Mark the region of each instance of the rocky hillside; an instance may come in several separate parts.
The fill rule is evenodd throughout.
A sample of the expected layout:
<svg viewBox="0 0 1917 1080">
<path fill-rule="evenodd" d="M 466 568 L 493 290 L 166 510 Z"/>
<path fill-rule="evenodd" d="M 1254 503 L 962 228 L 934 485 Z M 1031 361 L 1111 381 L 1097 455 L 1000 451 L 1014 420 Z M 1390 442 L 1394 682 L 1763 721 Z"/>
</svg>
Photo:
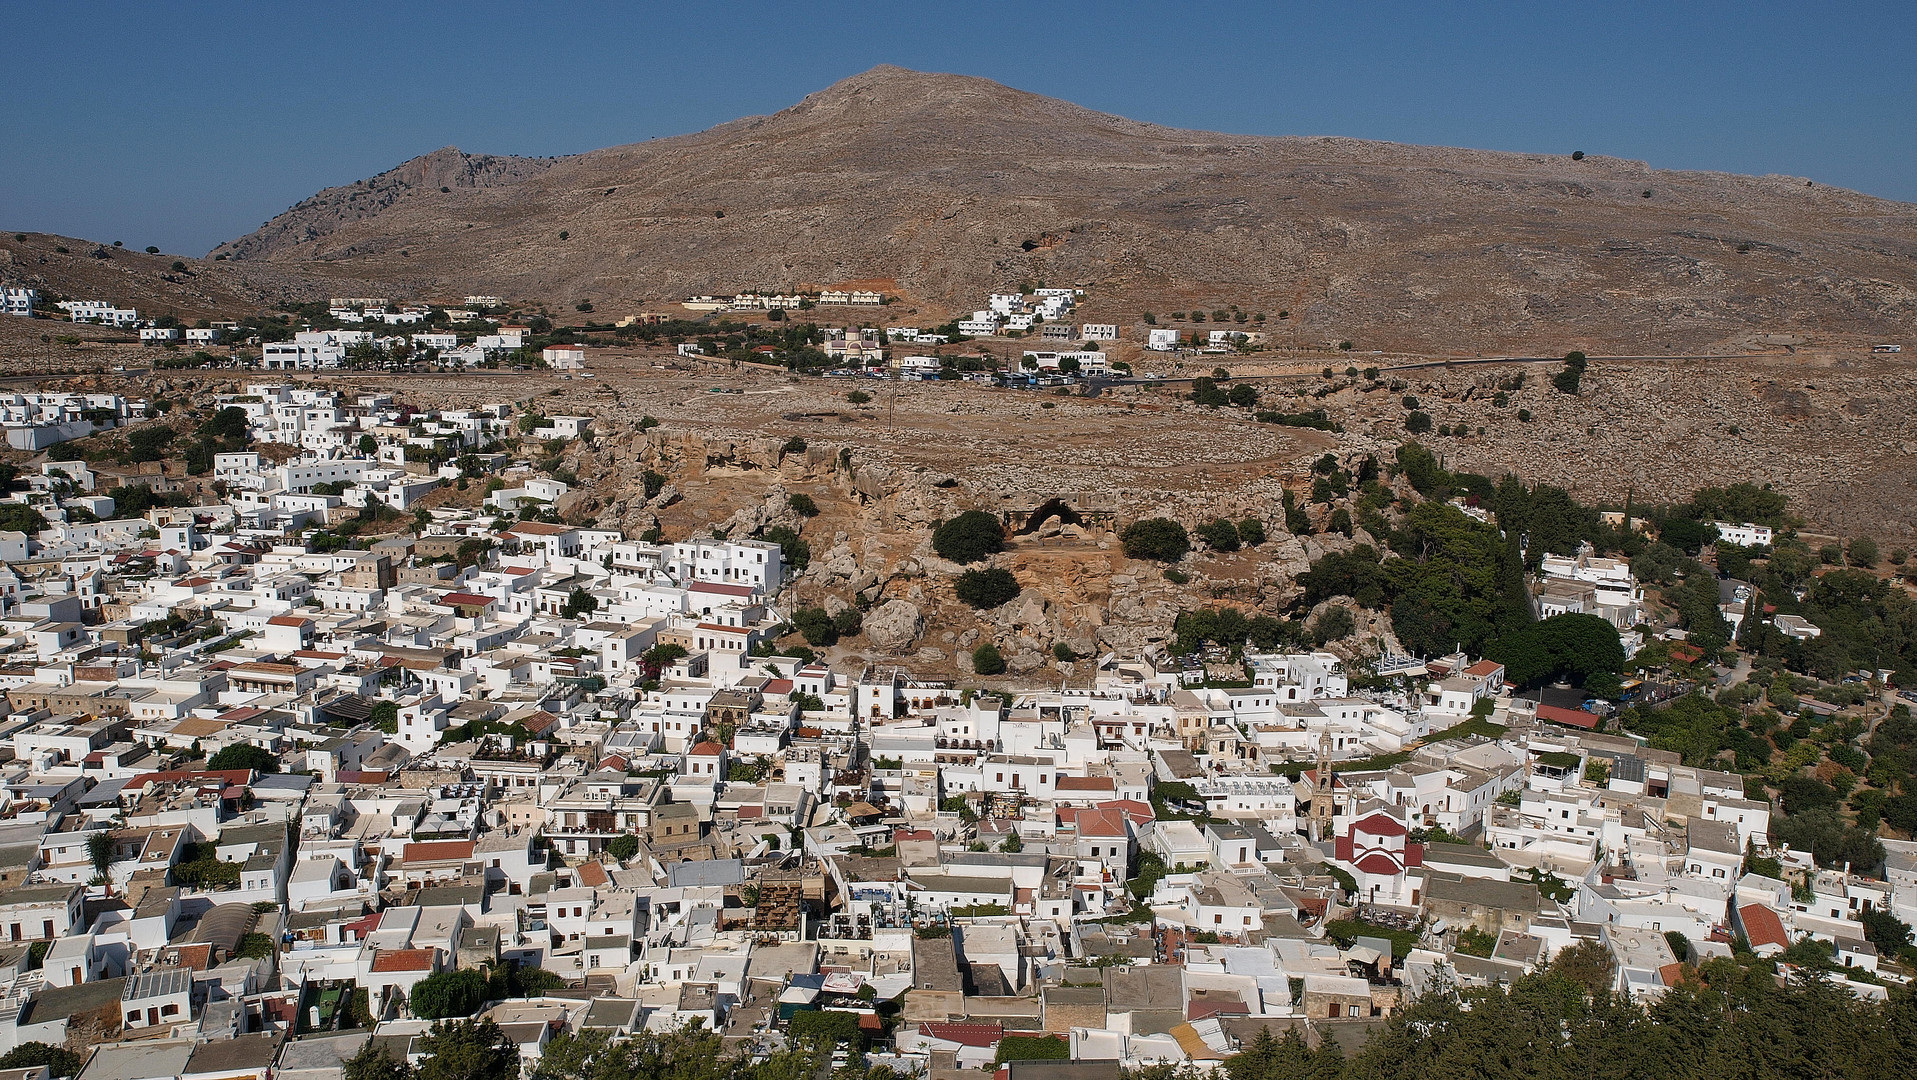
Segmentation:
<svg viewBox="0 0 1917 1080">
<path fill-rule="evenodd" d="M 1865 337 L 1895 334 L 1917 314 L 1917 207 L 1787 178 L 1654 170 L 1636 161 L 1421 147 L 1335 138 L 1230 136 L 1145 125 L 973 78 L 881 67 L 838 83 L 786 110 L 690 134 L 546 161 L 438 151 L 364 182 L 324 192 L 218 250 L 247 265 L 268 264 L 386 282 L 391 292 L 448 295 L 484 291 L 544 302 L 562 311 L 587 298 L 604 314 L 652 306 L 692 293 L 887 280 L 924 322 L 971 306 L 985 290 L 1041 281 L 1089 286 L 1095 299 L 1085 317 L 1135 324 L 1142 312 L 1237 306 L 1274 315 L 1288 344 L 1354 339 L 1360 348 L 1454 351 L 1539 348 L 1635 353 L 1703 349 L 1758 333 Z"/>
</svg>

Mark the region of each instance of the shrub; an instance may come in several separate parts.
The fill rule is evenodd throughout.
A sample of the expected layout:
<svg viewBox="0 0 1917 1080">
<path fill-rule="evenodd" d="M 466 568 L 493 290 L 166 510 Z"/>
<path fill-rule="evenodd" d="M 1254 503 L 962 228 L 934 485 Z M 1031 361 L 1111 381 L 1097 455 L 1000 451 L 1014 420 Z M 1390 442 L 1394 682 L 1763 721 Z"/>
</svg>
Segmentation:
<svg viewBox="0 0 1917 1080">
<path fill-rule="evenodd" d="M 13 1047 L 0 1057 L 0 1069 L 23 1069 L 45 1064 L 54 1078 L 77 1076 L 83 1062 L 79 1055 L 70 1050 L 40 1042 L 26 1042 Z"/>
<path fill-rule="evenodd" d="M 808 446 L 806 440 L 799 436 L 793 436 L 782 446 L 781 454 L 795 454 L 804 453 Z"/>
<path fill-rule="evenodd" d="M 225 770 L 249 769 L 259 773 L 277 773 L 280 769 L 279 759 L 269 751 L 247 744 L 235 744 L 223 748 L 208 761 L 207 768 L 214 771 Z"/>
<path fill-rule="evenodd" d="M 1404 424 L 1407 431 L 1412 434 L 1422 434 L 1432 430 L 1433 424 L 1431 417 L 1426 412 L 1414 410 L 1407 415 Z"/>
<path fill-rule="evenodd" d="M 1061 1037 L 1047 1034 L 1043 1035 L 1006 1035 L 1000 1040 L 994 1065 L 1001 1065 L 1011 1061 L 1038 1060 L 1069 1060 L 1071 1056 L 1069 1043 Z"/>
<path fill-rule="evenodd" d="M 409 1004 L 414 1015 L 422 1019 L 435 1020 L 451 1017 L 470 1017 L 486 1001 L 487 981 L 484 975 L 472 968 L 429 975 L 415 984 L 409 996 Z"/>
<path fill-rule="evenodd" d="M 960 575 L 955 584 L 955 592 L 960 600 L 975 609 L 995 608 L 1017 597 L 1022 589 L 1011 572 L 1001 567 L 977 570 L 969 570 Z"/>
<path fill-rule="evenodd" d="M 993 515 L 982 511 L 972 510 L 963 513 L 943 524 L 933 533 L 932 542 L 934 549 L 941 557 L 956 563 L 965 564 L 979 561 L 1003 549 L 1004 537 L 1001 525 Z"/>
<path fill-rule="evenodd" d="M 605 849 L 607 854 L 622 862 L 633 857 L 639 849 L 639 842 L 636 836 L 628 834 L 622 834 L 612 838 L 607 844 Z"/>
<path fill-rule="evenodd" d="M 1219 552 L 1227 552 L 1236 551 L 1241 545 L 1241 540 L 1237 526 L 1229 520 L 1220 518 L 1207 523 L 1199 527 L 1198 534 L 1210 547 Z"/>
<path fill-rule="evenodd" d="M 1184 527 L 1175 521 L 1165 518 L 1148 518 L 1133 522 L 1123 530 L 1120 537 L 1124 552 L 1129 557 L 1175 563 L 1190 551 L 1190 539 Z"/>
<path fill-rule="evenodd" d="M 1875 541 L 1867 537 L 1855 537 L 1848 542 L 1848 557 L 1851 565 L 1863 568 L 1874 567 L 1879 560 L 1879 550 Z"/>
<path fill-rule="evenodd" d="M 1321 647 L 1332 641 L 1340 640 L 1351 635 L 1356 629 L 1355 621 L 1350 611 L 1343 607 L 1331 607 L 1323 611 L 1313 623 L 1311 632 L 1314 645 Z"/>
<path fill-rule="evenodd" d="M 832 618 L 823 608 L 817 607 L 799 609 L 792 615 L 791 622 L 805 638 L 808 644 L 817 647 L 826 647 L 836 643 L 838 635 L 837 629 Z"/>
<path fill-rule="evenodd" d="M 788 497 L 788 506 L 796 513 L 804 517 L 814 517 L 820 512 L 816 502 L 806 493 L 794 493 Z"/>
<path fill-rule="evenodd" d="M 1248 546 L 1256 546 L 1266 541 L 1267 535 L 1263 522 L 1259 519 L 1254 517 L 1247 517 L 1237 523 L 1236 527 L 1241 541 Z"/>
<path fill-rule="evenodd" d="M 972 654 L 973 666 L 976 673 L 982 675 L 995 675 L 1003 673 L 1006 669 L 1006 664 L 1000 652 L 993 643 L 988 642 L 979 646 Z"/>
<path fill-rule="evenodd" d="M 860 405 L 868 403 L 872 400 L 870 395 L 860 390 L 854 390 L 846 395 L 846 400 L 850 403 L 856 405 Z"/>
</svg>

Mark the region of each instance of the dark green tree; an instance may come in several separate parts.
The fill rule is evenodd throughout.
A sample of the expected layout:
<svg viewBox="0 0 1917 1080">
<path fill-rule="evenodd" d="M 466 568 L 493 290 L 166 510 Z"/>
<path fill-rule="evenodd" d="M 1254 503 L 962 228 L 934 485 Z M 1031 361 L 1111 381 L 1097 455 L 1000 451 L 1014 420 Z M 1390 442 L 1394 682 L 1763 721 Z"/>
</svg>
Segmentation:
<svg viewBox="0 0 1917 1080">
<path fill-rule="evenodd" d="M 953 562 L 964 564 L 980 561 L 1002 550 L 1004 545 L 1004 531 L 996 517 L 983 511 L 972 510 L 961 513 L 935 530 L 932 539 L 934 549 L 941 557 Z"/>
<path fill-rule="evenodd" d="M 1132 522 L 1121 531 L 1120 539 L 1127 557 L 1176 563 L 1190 551 L 1190 539 L 1184 527 L 1177 522 L 1167 518 L 1148 518 Z"/>
<path fill-rule="evenodd" d="M 1001 567 L 966 571 L 955 581 L 955 591 L 958 599 L 975 609 L 995 608 L 1017 597 L 1021 592 L 1021 587 L 1012 573 Z"/>
</svg>

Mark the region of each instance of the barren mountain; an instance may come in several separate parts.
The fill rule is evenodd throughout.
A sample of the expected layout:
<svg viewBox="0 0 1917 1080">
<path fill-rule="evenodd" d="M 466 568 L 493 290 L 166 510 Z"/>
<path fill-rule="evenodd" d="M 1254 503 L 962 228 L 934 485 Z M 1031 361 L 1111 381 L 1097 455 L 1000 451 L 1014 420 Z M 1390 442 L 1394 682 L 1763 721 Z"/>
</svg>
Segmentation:
<svg viewBox="0 0 1917 1080">
<path fill-rule="evenodd" d="M 0 232 L 0 283 L 33 288 L 49 296 L 107 300 L 135 308 L 144 316 L 172 315 L 183 319 L 222 318 L 271 308 L 281 302 L 325 298 L 329 290 L 353 284 L 328 266 L 313 269 L 295 264 L 253 263 L 242 265 L 230 259 L 218 261 L 163 252 L 154 254 L 56 234 Z"/>
<path fill-rule="evenodd" d="M 1095 296 L 1087 315 L 1130 324 L 1144 312 L 1239 305 L 1248 311 L 1291 312 L 1284 335 L 1303 345 L 1351 338 L 1362 348 L 1475 351 L 1532 347 L 1634 352 L 1702 348 L 1766 332 L 1822 338 L 1889 335 L 1917 315 L 1917 207 L 1787 178 L 1654 170 L 1636 161 L 1420 147 L 1338 138 L 1225 136 L 1138 123 L 974 78 L 881 67 L 838 83 L 775 115 L 737 120 L 702 132 L 553 159 L 494 158 L 444 149 L 357 184 L 320 193 L 250 235 L 215 249 L 239 260 L 382 281 L 398 294 L 497 293 L 564 307 L 588 298 L 604 313 L 705 292 L 888 279 L 923 322 L 974 306 L 984 291 L 1025 282 L 1084 284 Z"/>
</svg>

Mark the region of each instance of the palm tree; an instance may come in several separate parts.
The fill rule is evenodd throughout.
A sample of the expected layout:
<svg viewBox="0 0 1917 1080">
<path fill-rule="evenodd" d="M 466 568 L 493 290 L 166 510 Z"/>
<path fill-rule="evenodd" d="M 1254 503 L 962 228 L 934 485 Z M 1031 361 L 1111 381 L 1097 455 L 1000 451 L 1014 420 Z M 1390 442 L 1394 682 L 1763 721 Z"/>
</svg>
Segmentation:
<svg viewBox="0 0 1917 1080">
<path fill-rule="evenodd" d="M 110 885 L 109 871 L 116 853 L 116 846 L 111 830 L 99 830 L 88 836 L 86 845 L 89 859 L 96 872 L 94 883 Z"/>
</svg>

